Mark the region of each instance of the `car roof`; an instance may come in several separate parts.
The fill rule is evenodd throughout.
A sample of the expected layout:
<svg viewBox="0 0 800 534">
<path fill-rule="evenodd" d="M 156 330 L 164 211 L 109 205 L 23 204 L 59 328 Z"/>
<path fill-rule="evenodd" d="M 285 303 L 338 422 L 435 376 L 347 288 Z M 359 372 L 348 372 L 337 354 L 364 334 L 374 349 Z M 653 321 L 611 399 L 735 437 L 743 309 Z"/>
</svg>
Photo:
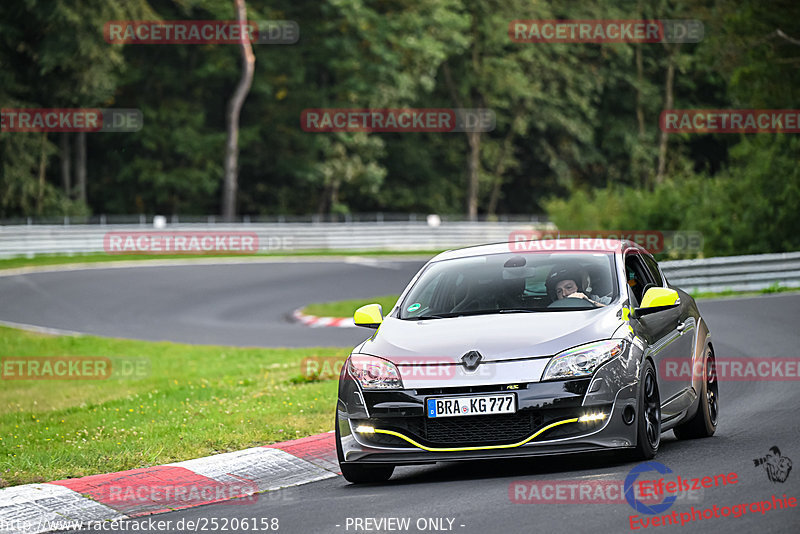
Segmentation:
<svg viewBox="0 0 800 534">
<path fill-rule="evenodd" d="M 494 254 L 519 252 L 517 253 L 545 253 L 553 251 L 568 251 L 576 253 L 594 254 L 605 252 L 622 252 L 629 248 L 633 248 L 648 253 L 645 249 L 630 240 L 607 239 L 599 238 L 605 248 L 586 248 L 581 246 L 581 242 L 587 243 L 587 239 L 571 238 L 554 239 L 496 243 L 473 246 L 445 251 L 432 258 L 432 262 Z M 589 238 L 589 243 L 596 243 L 597 239 Z"/>
</svg>

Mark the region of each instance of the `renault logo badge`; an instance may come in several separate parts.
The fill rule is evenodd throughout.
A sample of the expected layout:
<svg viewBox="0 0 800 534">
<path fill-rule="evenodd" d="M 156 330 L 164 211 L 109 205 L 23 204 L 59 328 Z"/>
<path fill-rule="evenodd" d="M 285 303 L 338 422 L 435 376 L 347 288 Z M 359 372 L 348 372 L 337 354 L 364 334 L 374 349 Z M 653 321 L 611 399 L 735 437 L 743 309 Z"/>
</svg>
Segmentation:
<svg viewBox="0 0 800 534">
<path fill-rule="evenodd" d="M 470 371 L 474 371 L 478 366 L 482 359 L 482 355 L 477 351 L 469 351 L 461 357 L 461 359 L 466 369 Z"/>
</svg>

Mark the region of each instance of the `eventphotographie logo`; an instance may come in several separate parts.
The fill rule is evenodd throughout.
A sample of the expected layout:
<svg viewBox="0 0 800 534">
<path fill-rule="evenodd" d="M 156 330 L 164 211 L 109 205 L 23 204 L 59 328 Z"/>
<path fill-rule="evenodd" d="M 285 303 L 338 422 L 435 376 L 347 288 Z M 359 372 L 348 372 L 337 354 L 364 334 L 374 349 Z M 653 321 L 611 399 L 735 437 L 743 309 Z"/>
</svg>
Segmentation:
<svg viewBox="0 0 800 534">
<path fill-rule="evenodd" d="M 769 480 L 775 483 L 784 483 L 787 479 L 792 468 L 792 462 L 787 456 L 782 456 L 780 450 L 776 445 L 769 449 L 768 453 L 764 456 L 753 460 L 755 467 L 762 467 L 765 471 Z"/>
</svg>

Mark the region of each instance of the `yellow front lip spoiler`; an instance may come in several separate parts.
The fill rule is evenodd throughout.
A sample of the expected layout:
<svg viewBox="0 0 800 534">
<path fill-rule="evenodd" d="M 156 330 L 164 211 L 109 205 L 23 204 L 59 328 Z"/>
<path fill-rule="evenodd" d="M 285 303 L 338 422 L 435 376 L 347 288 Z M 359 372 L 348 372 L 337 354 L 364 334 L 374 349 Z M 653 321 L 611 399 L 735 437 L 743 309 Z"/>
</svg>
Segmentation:
<svg viewBox="0 0 800 534">
<path fill-rule="evenodd" d="M 451 452 L 464 451 L 485 450 L 513 448 L 521 446 L 529 442 L 546 431 L 557 426 L 570 423 L 578 422 L 579 418 L 571 418 L 550 424 L 544 427 L 524 440 L 513 444 L 485 446 L 449 448 L 441 448 L 427 447 L 400 433 L 394 431 L 381 429 L 374 429 L 373 432 L 390 435 L 400 438 L 417 447 L 430 452 Z"/>
</svg>

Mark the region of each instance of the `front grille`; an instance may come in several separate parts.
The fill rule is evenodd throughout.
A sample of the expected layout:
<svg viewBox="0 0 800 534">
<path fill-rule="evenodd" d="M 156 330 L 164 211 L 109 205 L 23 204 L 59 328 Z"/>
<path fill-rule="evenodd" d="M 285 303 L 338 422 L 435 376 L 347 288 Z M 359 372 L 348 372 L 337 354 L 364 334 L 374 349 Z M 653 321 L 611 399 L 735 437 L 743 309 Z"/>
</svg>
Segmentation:
<svg viewBox="0 0 800 534">
<path fill-rule="evenodd" d="M 544 427 L 555 422 L 578 417 L 584 413 L 583 408 L 552 408 L 544 410 L 535 410 L 527 409 L 511 414 L 480 415 L 457 417 L 429 418 L 422 416 L 377 418 L 354 421 L 354 427 L 361 424 L 398 432 L 424 445 L 431 447 L 451 447 L 504 445 L 516 443 L 527 438 Z M 595 421 L 588 423 L 560 425 L 549 429 L 535 438 L 533 442 L 551 439 L 558 439 L 576 436 L 594 431 L 602 427 L 605 421 Z M 404 447 L 414 447 L 406 441 L 394 436 L 376 433 L 371 435 L 362 434 L 361 438 L 378 445 Z M 595 408 L 608 414 L 611 409 L 611 405 Z"/>
<path fill-rule="evenodd" d="M 383 446 L 400 447 L 398 448 L 409 447 L 407 448 L 414 447 L 410 443 L 396 436 L 378 433 L 373 434 L 362 435 L 362 438 L 376 445 Z"/>
<path fill-rule="evenodd" d="M 396 431 L 424 444 L 433 447 L 503 444 L 515 443 L 528 437 L 544 424 L 544 418 L 539 412 L 523 411 L 512 414 L 486 415 L 446 418 L 410 417 L 362 420 L 358 423 Z M 381 445 L 401 445 L 396 437 L 376 433 L 364 438 Z M 406 446 L 408 442 L 402 441 Z"/>
<path fill-rule="evenodd" d="M 530 415 L 523 412 L 518 412 L 513 414 L 491 415 L 483 415 L 447 418 L 435 418 L 426 420 L 426 440 L 432 443 L 445 444 L 480 444 L 508 442 L 512 443 L 526 438 L 532 434 L 541 423 L 533 419 L 541 419 L 541 416 Z"/>
</svg>

